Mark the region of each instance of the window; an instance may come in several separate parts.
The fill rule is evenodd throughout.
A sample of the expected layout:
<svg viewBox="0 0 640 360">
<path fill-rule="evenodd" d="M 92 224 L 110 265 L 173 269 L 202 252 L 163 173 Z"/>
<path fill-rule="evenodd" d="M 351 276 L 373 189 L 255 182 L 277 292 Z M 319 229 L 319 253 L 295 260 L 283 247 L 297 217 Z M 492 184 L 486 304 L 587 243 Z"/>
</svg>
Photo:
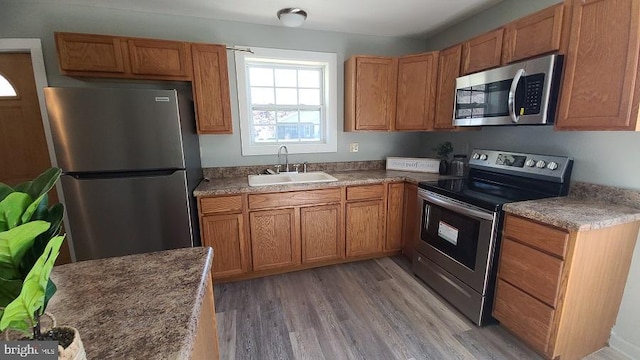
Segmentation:
<svg viewBox="0 0 640 360">
<path fill-rule="evenodd" d="M 17 94 L 15 89 L 8 80 L 8 79 L 1 74 L 0 75 L 0 97 L 8 97 L 12 98 L 17 97 Z"/>
<path fill-rule="evenodd" d="M 240 125 L 243 156 L 254 155 L 276 154 L 279 146 L 285 144 L 291 153 L 337 152 L 337 54 L 328 53 L 258 48 L 251 48 L 254 53 L 235 52 L 239 107 L 240 105 Z"/>
</svg>

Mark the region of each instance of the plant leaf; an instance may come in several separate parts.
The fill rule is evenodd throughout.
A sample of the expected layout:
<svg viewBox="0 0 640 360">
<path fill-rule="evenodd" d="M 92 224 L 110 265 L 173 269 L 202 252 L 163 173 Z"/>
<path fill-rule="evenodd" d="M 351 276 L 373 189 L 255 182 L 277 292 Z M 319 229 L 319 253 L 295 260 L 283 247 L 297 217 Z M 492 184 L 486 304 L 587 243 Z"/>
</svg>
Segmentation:
<svg viewBox="0 0 640 360">
<path fill-rule="evenodd" d="M 25 279 L 22 288 L 18 297 L 6 306 L 1 320 L 0 318 L 0 331 L 10 328 L 22 331 L 27 331 L 32 328 L 36 321 L 35 315 L 36 311 L 40 316 L 44 311 L 45 297 L 47 285 L 49 281 L 51 271 L 54 265 L 65 236 L 55 236 L 47 245 L 43 254 L 38 260 Z"/>
<path fill-rule="evenodd" d="M 21 218 L 24 213 L 28 208 L 33 200 L 28 194 L 20 192 L 14 192 L 5 197 L 5 199 L 0 202 L 0 232 L 14 228 L 22 223 Z"/>
<path fill-rule="evenodd" d="M 61 227 L 64 213 L 64 209 L 63 205 L 58 203 L 51 207 L 50 209 L 41 220 L 44 220 L 50 223 L 49 229 L 36 237 L 33 244 L 23 256 L 19 266 L 19 270 L 23 278 L 25 277 L 28 272 L 33 266 L 37 260 L 42 254 L 49 240 L 55 236 L 60 234 Z"/>
<path fill-rule="evenodd" d="M 44 304 L 43 309 L 46 309 L 49 302 L 49 301 L 56 292 L 57 288 L 54 282 L 49 278 L 46 288 L 45 295 Z"/>
<path fill-rule="evenodd" d="M 37 236 L 49 229 L 50 225 L 47 221 L 38 220 L 21 225 L 9 230 L 0 233 L 0 267 L 2 276 L 6 279 L 12 279 L 21 278 L 18 269 L 20 263 L 23 256 L 26 252 L 33 244 Z"/>
<path fill-rule="evenodd" d="M 29 194 L 33 199 L 39 198 L 48 193 L 57 181 L 61 174 L 61 169 L 57 168 L 50 168 L 45 171 L 36 178 L 30 182 L 25 192 Z"/>
<path fill-rule="evenodd" d="M 19 295 L 23 283 L 22 279 L 16 279 L 8 280 L 0 277 L 0 318 L 2 317 L 3 309 L 12 301 Z"/>
<path fill-rule="evenodd" d="M 15 192 L 15 190 L 6 184 L 0 182 L 0 201 L 4 200 L 5 197 L 14 192 Z"/>
</svg>

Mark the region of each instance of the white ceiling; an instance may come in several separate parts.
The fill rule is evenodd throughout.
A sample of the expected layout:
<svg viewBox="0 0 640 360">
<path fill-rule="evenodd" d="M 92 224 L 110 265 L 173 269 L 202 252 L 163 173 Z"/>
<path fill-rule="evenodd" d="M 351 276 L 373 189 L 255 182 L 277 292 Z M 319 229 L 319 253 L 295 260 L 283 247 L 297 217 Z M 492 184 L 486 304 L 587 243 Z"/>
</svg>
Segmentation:
<svg viewBox="0 0 640 360">
<path fill-rule="evenodd" d="M 489 7 L 503 0 L 107 0 L 51 0 L 60 3 L 167 14 L 182 15 L 268 25 L 281 26 L 276 16 L 278 9 L 289 7 L 300 7 L 308 13 L 308 19 L 301 27 L 307 29 L 382 36 L 421 37 L 446 25 Z"/>
</svg>

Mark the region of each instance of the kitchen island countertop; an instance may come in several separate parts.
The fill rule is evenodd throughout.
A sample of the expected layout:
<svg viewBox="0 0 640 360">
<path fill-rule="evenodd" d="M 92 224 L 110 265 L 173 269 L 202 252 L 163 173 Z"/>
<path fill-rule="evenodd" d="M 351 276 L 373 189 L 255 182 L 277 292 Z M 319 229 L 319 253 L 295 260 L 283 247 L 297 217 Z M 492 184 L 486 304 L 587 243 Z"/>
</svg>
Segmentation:
<svg viewBox="0 0 640 360">
<path fill-rule="evenodd" d="M 571 231 L 582 231 L 593 230 L 623 224 L 640 220 L 640 192 L 633 190 L 629 190 L 600 185 L 576 182 L 572 184 L 568 197 L 550 198 L 504 204 L 503 209 L 507 212 Z"/>
<path fill-rule="evenodd" d="M 78 262 L 54 267 L 52 277 L 58 289 L 47 309 L 58 319 L 58 324 L 77 327 L 89 359 L 190 359 L 194 347 L 200 313 L 209 282 L 213 253 L 211 248 L 195 247 L 105 259 Z"/>
<path fill-rule="evenodd" d="M 249 186 L 247 176 L 240 177 L 218 178 L 207 180 L 203 180 L 193 192 L 196 197 L 224 195 L 244 193 L 306 190 L 330 187 L 343 186 L 365 185 L 369 184 L 405 181 L 416 184 L 423 181 L 436 181 L 440 179 L 455 178 L 455 176 L 445 175 L 440 175 L 436 173 L 427 173 L 387 170 L 358 170 L 339 172 L 326 172 L 338 179 L 339 181 L 314 183 L 283 185 L 274 185 L 253 187 Z"/>
</svg>

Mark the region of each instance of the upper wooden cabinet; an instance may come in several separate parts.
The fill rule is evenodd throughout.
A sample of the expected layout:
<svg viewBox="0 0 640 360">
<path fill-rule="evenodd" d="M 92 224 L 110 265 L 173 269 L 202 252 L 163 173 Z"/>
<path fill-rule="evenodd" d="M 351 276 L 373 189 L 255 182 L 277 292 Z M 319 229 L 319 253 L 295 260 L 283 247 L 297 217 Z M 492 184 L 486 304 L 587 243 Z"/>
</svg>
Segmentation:
<svg viewBox="0 0 640 360">
<path fill-rule="evenodd" d="M 454 129 L 453 122 L 453 113 L 455 97 L 456 78 L 460 75 L 460 71 L 462 55 L 462 45 L 458 44 L 449 48 L 440 51 L 440 58 L 438 68 L 437 91 L 437 98 L 435 110 L 434 125 L 434 129 Z"/>
<path fill-rule="evenodd" d="M 188 43 L 172 41 L 144 39 L 127 39 L 128 44 L 132 73 L 138 75 L 145 75 L 168 76 L 180 78 L 187 80 L 191 79 L 192 74 L 190 56 L 189 52 L 190 48 Z"/>
<path fill-rule="evenodd" d="M 198 132 L 203 134 L 210 133 L 224 134 L 222 133 L 232 133 L 229 85 L 226 49 L 225 45 L 191 44 L 191 50 L 193 65 L 193 93 L 196 111 Z"/>
<path fill-rule="evenodd" d="M 568 0 L 564 3 L 570 8 L 571 16 L 569 40 L 557 119 L 555 128 L 563 130 L 639 130 L 638 111 L 640 100 L 640 74 L 639 70 L 640 40 L 640 0 Z"/>
<path fill-rule="evenodd" d="M 397 108 L 395 120 L 395 130 L 429 130 L 433 128 L 433 120 L 436 102 L 436 85 L 438 66 L 438 51 L 421 54 L 405 56 L 398 59 L 397 95 Z"/>
<path fill-rule="evenodd" d="M 227 57 L 225 45 L 207 44 L 199 44 L 186 42 L 89 34 L 64 33 L 58 32 L 55 35 L 61 74 L 80 77 L 159 80 L 180 81 L 193 81 L 192 89 L 195 106 L 198 134 L 228 134 L 232 133 Z"/>
<path fill-rule="evenodd" d="M 348 59 L 345 63 L 345 91 L 344 131 L 365 130 L 380 130 L 385 131 L 393 129 L 396 110 L 397 58 L 390 57 L 368 56 L 355 56 Z"/>
<path fill-rule="evenodd" d="M 504 38 L 502 52 L 502 63 L 505 64 L 548 53 L 560 51 L 563 20 L 563 15 L 564 5 L 560 4 L 545 9 L 515 21 L 509 24 L 504 27 Z"/>
<path fill-rule="evenodd" d="M 55 33 L 56 43 L 61 71 L 64 75 L 73 72 L 90 72 L 122 74 L 126 73 L 125 60 L 122 49 L 121 39 L 110 36 L 85 34 L 63 33 Z"/>
<path fill-rule="evenodd" d="M 475 37 L 463 43 L 462 56 L 462 74 L 464 75 L 475 72 L 492 68 L 497 67 L 501 64 L 503 35 L 505 29 L 501 28 Z"/>
</svg>

